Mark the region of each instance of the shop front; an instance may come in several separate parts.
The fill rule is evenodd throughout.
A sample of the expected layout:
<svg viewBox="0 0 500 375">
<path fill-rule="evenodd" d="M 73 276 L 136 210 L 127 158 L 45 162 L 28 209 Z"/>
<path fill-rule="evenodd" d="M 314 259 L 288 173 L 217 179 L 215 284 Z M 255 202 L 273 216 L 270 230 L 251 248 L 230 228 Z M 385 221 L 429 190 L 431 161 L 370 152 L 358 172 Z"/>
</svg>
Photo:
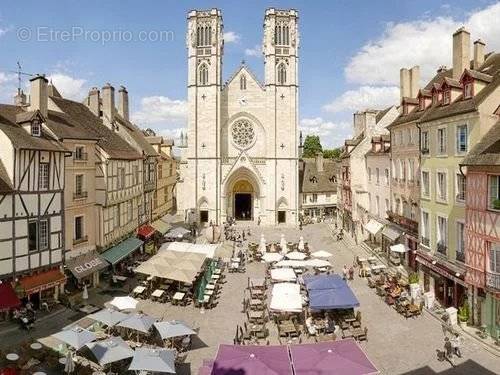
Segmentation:
<svg viewBox="0 0 500 375">
<path fill-rule="evenodd" d="M 113 268 L 115 274 L 131 274 L 133 270 L 135 259 L 138 256 L 137 251 L 143 246 L 144 242 L 136 237 L 131 237 L 112 247 L 101 254 L 102 258 L 108 262 Z"/>
<path fill-rule="evenodd" d="M 171 225 L 165 222 L 161 219 L 155 221 L 150 225 L 156 230 L 159 235 L 158 238 L 159 236 L 158 244 L 157 242 L 158 248 L 165 241 L 164 237 L 165 235 L 172 227 Z"/>
<path fill-rule="evenodd" d="M 16 287 L 16 290 L 22 293 L 21 297 L 32 302 L 38 309 L 43 302 L 48 302 L 58 301 L 60 292 L 62 292 L 67 279 L 63 272 L 58 268 L 46 271 L 20 278 Z"/>
<path fill-rule="evenodd" d="M 391 251 L 391 247 L 399 243 L 398 241 L 403 233 L 399 228 L 394 225 L 390 224 L 384 227 L 381 233 L 382 237 L 382 252 L 392 264 L 397 265 L 404 263 L 404 256 L 401 256 L 399 252 Z"/>
<path fill-rule="evenodd" d="M 154 227 L 148 224 L 144 224 L 138 229 L 137 236 L 139 239 L 143 241 L 143 246 L 142 250 L 146 253 L 151 255 L 156 253 L 157 248 L 157 244 L 155 240 L 155 234 L 158 231 Z"/>
<path fill-rule="evenodd" d="M 368 223 L 364 225 L 364 229 L 368 232 L 368 238 L 365 242 L 373 249 L 377 249 L 380 248 L 381 242 L 381 236 L 380 234 L 384 226 L 384 224 L 373 218 L 368 221 Z"/>
<path fill-rule="evenodd" d="M 70 271 L 72 279 L 70 280 L 74 286 L 81 286 L 85 285 L 95 287 L 99 285 L 100 271 L 109 266 L 108 263 L 96 252 L 89 252 L 67 260 L 66 265 L 67 269 Z"/>
<path fill-rule="evenodd" d="M 416 262 L 418 263 L 419 277 L 423 286 L 424 292 L 432 292 L 439 303 L 446 308 L 452 306 L 456 308 L 462 306 L 467 296 L 467 289 L 463 273 L 453 270 L 442 262 L 419 253 L 416 258 Z"/>
</svg>

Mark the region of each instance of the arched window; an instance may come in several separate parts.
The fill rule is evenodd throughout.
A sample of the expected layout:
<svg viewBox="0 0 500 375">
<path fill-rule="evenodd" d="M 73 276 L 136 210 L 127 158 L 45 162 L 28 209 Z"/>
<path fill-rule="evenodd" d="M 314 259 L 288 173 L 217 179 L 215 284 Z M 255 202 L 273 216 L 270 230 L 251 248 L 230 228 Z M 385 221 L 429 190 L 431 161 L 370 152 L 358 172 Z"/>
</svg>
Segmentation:
<svg viewBox="0 0 500 375">
<path fill-rule="evenodd" d="M 247 86 L 246 76 L 243 73 L 240 77 L 240 90 L 246 90 Z"/>
<path fill-rule="evenodd" d="M 277 71 L 278 79 L 278 83 L 279 85 L 283 85 L 286 84 L 286 70 L 285 63 L 284 65 L 283 63 L 279 65 Z"/>
<path fill-rule="evenodd" d="M 201 85 L 207 85 L 208 83 L 208 69 L 206 65 L 207 64 L 202 64 L 199 69 L 199 78 L 198 83 Z"/>
</svg>

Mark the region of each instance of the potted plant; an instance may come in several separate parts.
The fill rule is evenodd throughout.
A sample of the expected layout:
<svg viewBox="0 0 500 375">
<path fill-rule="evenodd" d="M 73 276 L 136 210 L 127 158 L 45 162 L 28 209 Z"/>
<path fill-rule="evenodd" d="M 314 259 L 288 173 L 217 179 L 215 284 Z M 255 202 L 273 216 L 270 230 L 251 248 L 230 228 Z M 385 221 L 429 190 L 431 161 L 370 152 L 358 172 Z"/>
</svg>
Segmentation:
<svg viewBox="0 0 500 375">
<path fill-rule="evenodd" d="M 500 210 L 500 199 L 497 199 L 493 200 L 493 208 L 499 210 Z"/>
<path fill-rule="evenodd" d="M 412 273 L 410 273 L 408 277 L 408 283 L 411 284 L 418 284 L 419 280 L 419 276 L 418 273 L 414 272 Z"/>
<path fill-rule="evenodd" d="M 463 327 L 466 325 L 469 319 L 470 312 L 469 311 L 469 307 L 467 301 L 465 301 L 462 306 L 459 307 L 457 316 L 459 321 L 459 324 Z"/>
</svg>

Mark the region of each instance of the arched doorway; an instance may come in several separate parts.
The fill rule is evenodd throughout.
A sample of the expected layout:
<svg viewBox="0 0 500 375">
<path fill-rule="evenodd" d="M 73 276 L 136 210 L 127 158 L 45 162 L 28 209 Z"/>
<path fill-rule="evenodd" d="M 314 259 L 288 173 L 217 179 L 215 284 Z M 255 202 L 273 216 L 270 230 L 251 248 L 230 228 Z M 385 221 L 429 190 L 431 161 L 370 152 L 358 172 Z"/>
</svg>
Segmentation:
<svg viewBox="0 0 500 375">
<path fill-rule="evenodd" d="M 233 215 L 236 220 L 253 220 L 253 202 L 254 190 L 252 185 L 249 181 L 245 179 L 241 179 L 236 182 L 233 187 L 232 194 L 233 192 Z"/>
</svg>

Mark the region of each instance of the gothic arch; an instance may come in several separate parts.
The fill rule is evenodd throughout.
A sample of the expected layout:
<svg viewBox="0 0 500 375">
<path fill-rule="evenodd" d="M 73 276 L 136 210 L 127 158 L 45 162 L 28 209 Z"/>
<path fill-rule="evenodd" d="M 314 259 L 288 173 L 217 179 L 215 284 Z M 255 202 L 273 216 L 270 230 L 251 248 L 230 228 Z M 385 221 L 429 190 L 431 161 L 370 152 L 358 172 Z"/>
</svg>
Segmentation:
<svg viewBox="0 0 500 375">
<path fill-rule="evenodd" d="M 246 167 L 242 166 L 233 171 L 229 176 L 226 181 L 224 190 L 227 195 L 231 194 L 234 190 L 239 181 L 247 181 L 252 187 L 253 191 L 259 196 L 261 191 L 261 186 L 258 178 L 255 173 Z"/>
<path fill-rule="evenodd" d="M 207 85 L 208 83 L 208 77 L 209 73 L 207 64 L 203 62 L 203 63 L 200 64 L 198 70 L 198 84 L 201 85 Z"/>
<path fill-rule="evenodd" d="M 287 80 L 287 71 L 286 64 L 283 62 L 279 64 L 277 68 L 277 81 L 279 85 L 283 85 L 286 84 Z"/>
<path fill-rule="evenodd" d="M 277 208 L 280 209 L 287 209 L 288 207 L 288 202 L 286 198 L 284 197 L 280 197 L 277 202 Z"/>
<path fill-rule="evenodd" d="M 197 205 L 199 211 L 200 210 L 208 210 L 209 205 L 208 204 L 208 199 L 204 196 L 200 198 L 199 197 Z"/>
</svg>

